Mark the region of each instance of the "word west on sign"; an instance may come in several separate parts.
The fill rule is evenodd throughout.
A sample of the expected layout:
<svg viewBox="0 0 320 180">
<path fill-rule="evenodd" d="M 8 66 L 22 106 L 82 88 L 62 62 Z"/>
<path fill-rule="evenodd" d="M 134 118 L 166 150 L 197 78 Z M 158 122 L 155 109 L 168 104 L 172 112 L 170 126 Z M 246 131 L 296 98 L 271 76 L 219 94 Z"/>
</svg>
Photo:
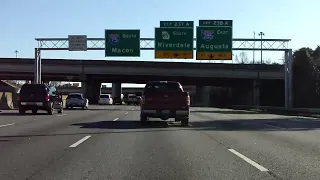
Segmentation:
<svg viewBox="0 0 320 180">
<path fill-rule="evenodd" d="M 140 56 L 140 30 L 105 30 L 105 56 L 122 56 L 135 57 Z"/>
</svg>

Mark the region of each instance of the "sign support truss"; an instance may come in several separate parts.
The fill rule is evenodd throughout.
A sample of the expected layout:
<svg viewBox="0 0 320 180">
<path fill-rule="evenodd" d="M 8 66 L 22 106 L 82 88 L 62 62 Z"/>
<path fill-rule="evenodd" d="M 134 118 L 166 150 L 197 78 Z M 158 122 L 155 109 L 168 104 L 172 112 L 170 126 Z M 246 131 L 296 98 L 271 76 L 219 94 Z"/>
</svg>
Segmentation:
<svg viewBox="0 0 320 180">
<path fill-rule="evenodd" d="M 246 50 L 250 51 L 254 50 L 273 51 L 283 51 L 288 50 L 288 44 L 291 39 L 247 39 L 237 38 L 233 40 L 233 50 Z M 68 38 L 36 38 L 36 41 L 38 41 L 38 50 L 68 50 Z M 88 38 L 87 41 L 88 50 L 105 50 L 105 38 Z M 154 50 L 154 38 L 140 38 L 140 44 L 141 50 Z M 194 39 L 194 50 L 196 50 L 196 39 Z"/>
</svg>

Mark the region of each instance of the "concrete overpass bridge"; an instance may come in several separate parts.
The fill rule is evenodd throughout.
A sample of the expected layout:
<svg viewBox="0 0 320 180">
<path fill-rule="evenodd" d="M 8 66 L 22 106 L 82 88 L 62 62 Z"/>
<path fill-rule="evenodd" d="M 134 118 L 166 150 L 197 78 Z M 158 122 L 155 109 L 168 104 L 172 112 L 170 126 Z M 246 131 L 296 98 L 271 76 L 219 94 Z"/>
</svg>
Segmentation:
<svg viewBox="0 0 320 180">
<path fill-rule="evenodd" d="M 284 65 L 236 64 L 200 63 L 163 62 L 137 61 L 88 60 L 66 59 L 42 59 L 42 81 L 80 81 L 83 85 L 83 91 L 91 102 L 96 102 L 100 91 L 101 83 L 113 83 L 113 87 L 121 87 L 121 83 L 138 83 L 143 84 L 151 80 L 175 80 L 180 82 L 184 85 L 196 85 L 198 94 L 208 94 L 205 86 L 247 87 L 249 91 L 255 92 L 260 91 L 254 85 L 259 73 L 261 84 L 269 84 L 266 86 L 281 86 L 279 92 L 284 93 Z M 35 60 L 31 58 L 0 58 L 0 79 L 4 80 L 9 79 L 30 80 L 34 80 Z M 209 96 L 204 96 L 200 99 L 207 99 Z"/>
</svg>

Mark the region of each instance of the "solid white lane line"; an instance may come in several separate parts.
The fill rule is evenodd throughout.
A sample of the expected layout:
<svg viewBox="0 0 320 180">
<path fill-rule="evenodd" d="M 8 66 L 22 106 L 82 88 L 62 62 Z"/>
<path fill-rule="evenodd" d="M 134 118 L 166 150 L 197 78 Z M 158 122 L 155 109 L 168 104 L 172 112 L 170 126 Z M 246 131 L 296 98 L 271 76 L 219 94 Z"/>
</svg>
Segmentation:
<svg viewBox="0 0 320 180">
<path fill-rule="evenodd" d="M 0 128 L 3 127 L 14 125 L 16 123 L 14 123 L 10 124 L 0 125 Z"/>
<path fill-rule="evenodd" d="M 82 143 L 91 137 L 89 134 L 88 136 L 86 136 L 75 143 L 70 146 L 69 147 L 73 148 L 78 146 L 78 145 Z"/>
<path fill-rule="evenodd" d="M 113 121 L 117 121 L 119 118 L 115 118 Z"/>
<path fill-rule="evenodd" d="M 58 114 L 57 116 L 62 117 L 60 116 L 65 116 L 67 114 Z"/>
<path fill-rule="evenodd" d="M 233 149 L 228 149 L 228 150 L 239 157 L 247 162 L 261 171 L 268 171 L 268 169 L 267 169 L 255 162 L 245 156 L 238 152 Z"/>
</svg>

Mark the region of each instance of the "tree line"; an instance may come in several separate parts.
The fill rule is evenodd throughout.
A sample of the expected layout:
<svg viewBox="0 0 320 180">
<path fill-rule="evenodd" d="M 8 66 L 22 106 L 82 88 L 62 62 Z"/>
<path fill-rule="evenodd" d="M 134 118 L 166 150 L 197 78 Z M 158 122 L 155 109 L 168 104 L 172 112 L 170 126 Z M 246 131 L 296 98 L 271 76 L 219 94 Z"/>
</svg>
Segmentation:
<svg viewBox="0 0 320 180">
<path fill-rule="evenodd" d="M 293 52 L 293 103 L 294 107 L 301 108 L 319 108 L 320 106 L 320 49 L 320 45 L 314 49 L 314 50 L 310 48 L 306 47 L 301 48 Z"/>
</svg>

